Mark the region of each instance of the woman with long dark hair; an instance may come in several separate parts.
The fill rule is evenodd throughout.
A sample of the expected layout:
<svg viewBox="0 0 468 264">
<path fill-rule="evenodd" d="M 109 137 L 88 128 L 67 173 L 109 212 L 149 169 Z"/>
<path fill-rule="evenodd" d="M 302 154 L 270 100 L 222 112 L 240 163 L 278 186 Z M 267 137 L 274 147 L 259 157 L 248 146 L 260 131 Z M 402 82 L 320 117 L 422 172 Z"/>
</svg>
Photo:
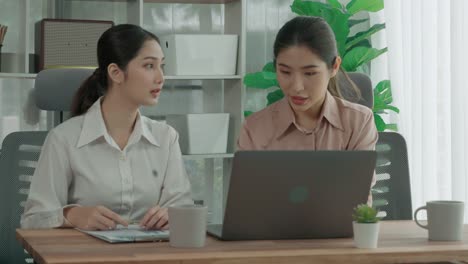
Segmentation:
<svg viewBox="0 0 468 264">
<path fill-rule="evenodd" d="M 276 68 L 277 80 L 284 94 L 284 98 L 262 110 L 251 115 L 245 121 L 238 140 L 238 149 L 243 150 L 374 150 L 378 135 L 371 110 L 366 107 L 343 99 L 342 92 L 336 80 L 338 73 L 350 82 L 351 92 L 356 101 L 361 97 L 359 91 L 346 74 L 340 67 L 341 63 L 334 34 L 327 22 L 320 17 L 296 17 L 285 24 L 278 32 L 274 45 L 274 64 Z"/>
<path fill-rule="evenodd" d="M 131 222 L 137 222 L 143 227 L 149 229 L 167 229 L 169 224 L 167 207 L 171 205 L 192 203 L 190 192 L 190 184 L 186 174 L 178 141 L 178 134 L 172 127 L 140 115 L 139 107 L 143 105 L 153 105 L 157 103 L 164 83 L 163 67 L 164 63 L 164 56 L 157 37 L 153 34 L 136 25 L 122 24 L 109 29 L 99 38 L 97 52 L 98 68 L 82 85 L 76 94 L 72 106 L 72 118 L 50 131 L 45 143 L 32 181 L 29 195 L 21 221 L 22 228 L 75 227 L 88 230 L 101 230 L 114 229 L 117 224 L 127 225 Z"/>
</svg>

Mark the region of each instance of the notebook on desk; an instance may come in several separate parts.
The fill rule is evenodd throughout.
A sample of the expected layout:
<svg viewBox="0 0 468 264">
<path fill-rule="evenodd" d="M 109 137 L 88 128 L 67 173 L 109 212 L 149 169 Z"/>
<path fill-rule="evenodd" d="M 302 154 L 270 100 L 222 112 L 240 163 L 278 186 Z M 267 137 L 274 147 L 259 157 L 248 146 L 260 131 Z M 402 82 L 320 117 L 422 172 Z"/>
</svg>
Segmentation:
<svg viewBox="0 0 468 264">
<path fill-rule="evenodd" d="M 376 151 L 240 151 L 235 153 L 232 163 L 232 169 L 224 216 L 223 225 L 208 225 L 208 233 L 223 240 L 243 240 L 329 238 L 348 237 L 352 236 L 352 211 L 356 205 L 367 202 L 376 162 Z"/>
<path fill-rule="evenodd" d="M 169 231 L 151 230 L 147 230 L 143 229 L 137 225 L 130 225 L 127 227 L 125 227 L 118 225 L 116 229 L 112 230 L 100 231 L 90 231 L 78 229 L 77 230 L 110 243 L 117 243 L 140 242 L 163 241 L 169 240 Z"/>
</svg>

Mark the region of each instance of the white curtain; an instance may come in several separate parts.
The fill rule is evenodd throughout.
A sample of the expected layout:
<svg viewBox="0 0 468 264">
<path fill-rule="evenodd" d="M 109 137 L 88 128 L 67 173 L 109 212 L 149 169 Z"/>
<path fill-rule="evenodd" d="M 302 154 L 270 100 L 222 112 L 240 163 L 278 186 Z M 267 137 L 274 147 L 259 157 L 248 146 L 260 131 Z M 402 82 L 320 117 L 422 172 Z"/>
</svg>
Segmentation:
<svg viewBox="0 0 468 264">
<path fill-rule="evenodd" d="M 467 69 L 468 57 L 468 0 L 385 0 L 385 11 L 370 15 L 371 23 L 386 22 L 386 29 L 372 39 L 374 45 L 381 47 L 388 46 L 388 53 L 372 63 L 372 78 L 374 82 L 386 78 L 391 79 L 394 103 L 400 110 L 400 114 L 390 116 L 389 120 L 397 123 L 401 134 L 405 137 L 408 147 L 413 207 L 415 209 L 430 200 L 445 199 L 468 201 L 468 140 L 464 139 L 468 132 L 468 73 Z M 465 222 L 468 222 L 468 213 L 465 209 Z"/>
</svg>

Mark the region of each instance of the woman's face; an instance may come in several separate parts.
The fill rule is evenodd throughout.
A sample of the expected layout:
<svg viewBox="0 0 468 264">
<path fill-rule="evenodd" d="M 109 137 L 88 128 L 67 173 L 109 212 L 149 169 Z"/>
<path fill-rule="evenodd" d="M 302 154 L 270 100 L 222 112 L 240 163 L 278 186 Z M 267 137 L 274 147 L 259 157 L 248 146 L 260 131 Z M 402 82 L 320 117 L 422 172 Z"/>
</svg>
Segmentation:
<svg viewBox="0 0 468 264">
<path fill-rule="evenodd" d="M 326 63 L 318 56 L 308 48 L 304 46 L 292 46 L 280 51 L 276 59 L 276 67 L 277 79 L 284 94 L 292 108 L 296 113 L 305 112 L 315 106 L 323 104 L 330 78 L 337 74 L 341 60 L 338 56 L 332 69 L 328 68 Z"/>
<path fill-rule="evenodd" d="M 126 76 L 125 80 L 122 84 L 122 91 L 128 99 L 129 98 L 134 103 L 138 105 L 155 105 L 158 101 L 164 82 L 163 65 L 164 67 L 164 55 L 160 46 L 155 40 L 147 40 L 140 49 L 136 57 L 131 60 L 127 65 Z"/>
</svg>

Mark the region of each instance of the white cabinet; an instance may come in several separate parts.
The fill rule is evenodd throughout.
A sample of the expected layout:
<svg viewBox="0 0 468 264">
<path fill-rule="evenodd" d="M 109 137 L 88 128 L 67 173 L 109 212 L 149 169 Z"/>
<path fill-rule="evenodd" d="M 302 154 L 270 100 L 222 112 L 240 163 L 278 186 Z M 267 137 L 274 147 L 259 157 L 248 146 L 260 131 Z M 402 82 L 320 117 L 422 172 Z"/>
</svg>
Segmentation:
<svg viewBox="0 0 468 264">
<path fill-rule="evenodd" d="M 14 79 L 33 79 L 36 60 L 34 56 L 35 44 L 35 24 L 44 18 L 111 20 L 116 24 L 127 23 L 137 24 L 159 36 L 174 34 L 234 34 L 238 36 L 237 68 L 235 75 L 166 76 L 166 84 L 159 104 L 155 107 L 145 107 L 141 110 L 144 114 L 159 120 L 170 114 L 213 113 L 230 113 L 227 154 L 185 155 L 188 171 L 191 176 L 195 200 L 203 200 L 211 209 L 212 221 L 219 222 L 222 214 L 223 189 L 227 186 L 230 170 L 229 164 L 236 146 L 236 142 L 243 119 L 243 100 L 245 89 L 242 83 L 242 77 L 245 73 L 246 20 L 246 0 L 74 0 L 0 0 L 0 24 L 7 24 L 9 28 L 2 51 L 2 65 L 0 75 L 0 87 L 6 78 L 14 83 Z"/>
</svg>

